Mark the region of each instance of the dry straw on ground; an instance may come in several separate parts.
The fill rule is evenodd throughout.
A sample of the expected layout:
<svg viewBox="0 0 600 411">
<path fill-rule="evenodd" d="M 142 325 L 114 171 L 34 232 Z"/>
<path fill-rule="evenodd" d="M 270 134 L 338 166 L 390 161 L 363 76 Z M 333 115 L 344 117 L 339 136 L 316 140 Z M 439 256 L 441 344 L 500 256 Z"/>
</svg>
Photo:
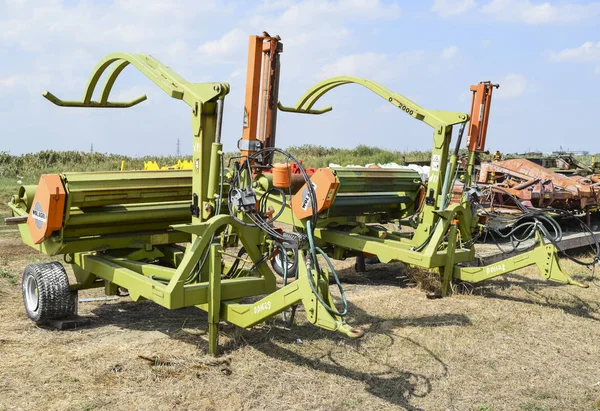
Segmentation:
<svg viewBox="0 0 600 411">
<path fill-rule="evenodd" d="M 368 266 L 367 273 L 355 274 L 350 260 L 339 265 L 350 305 L 349 321 L 368 331 L 362 340 L 354 341 L 307 324 L 300 311 L 297 326 L 287 331 L 277 319 L 247 331 L 223 324 L 221 337 L 226 361 L 216 362 L 206 354 L 206 314 L 193 308 L 170 312 L 150 302 L 134 303 L 123 297 L 119 301 L 80 303 L 80 313 L 93 319 L 86 328 L 60 332 L 38 327 L 26 318 L 22 305 L 18 277 L 26 264 L 47 259 L 22 246 L 16 233 L 4 232 L 0 238 L 0 409 L 31 410 L 352 410 L 410 409 L 437 410 L 595 410 L 600 398 L 600 322 L 598 285 L 583 289 L 547 283 L 532 271 L 521 271 L 473 288 L 471 292 L 431 301 L 414 283 L 430 281 L 426 276 L 409 275 L 402 264 Z M 81 297 L 100 296 L 100 290 L 82 292 Z M 577 266 L 566 264 L 568 273 L 583 271 Z"/>
</svg>

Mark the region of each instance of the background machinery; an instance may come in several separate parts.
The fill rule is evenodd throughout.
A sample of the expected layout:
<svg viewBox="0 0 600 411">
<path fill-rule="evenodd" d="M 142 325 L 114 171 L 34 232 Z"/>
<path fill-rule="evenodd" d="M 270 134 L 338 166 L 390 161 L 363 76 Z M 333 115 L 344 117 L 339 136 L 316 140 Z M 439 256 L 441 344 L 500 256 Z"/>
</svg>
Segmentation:
<svg viewBox="0 0 600 411">
<path fill-rule="evenodd" d="M 452 188 L 457 177 L 458 151 L 470 117 L 466 113 L 429 110 L 373 81 L 350 77 L 333 77 L 312 87 L 291 108 L 278 104 L 280 39 L 264 33 L 260 36 L 251 36 L 242 139 L 239 143 L 240 155 L 225 162 L 221 140 L 224 100 L 230 88 L 226 83 L 190 83 L 152 57 L 140 54 L 114 53 L 101 60 L 92 73 L 82 101 L 64 101 L 46 91 L 45 97 L 59 106 L 111 108 L 130 107 L 145 100 L 145 95 L 128 102 L 110 102 L 109 95 L 115 81 L 125 66 L 132 65 L 173 98 L 184 101 L 191 109 L 193 151 L 192 170 L 155 170 L 140 172 L 68 173 L 41 176 L 39 186 L 24 186 L 9 202 L 14 215 L 6 221 L 18 225 L 23 241 L 43 253 L 60 256 L 73 267 L 76 281 L 71 285 L 60 263 L 29 265 L 23 274 L 23 295 L 28 315 L 38 323 L 74 313 L 77 291 L 101 286 L 109 296 L 126 289 L 133 301 L 150 300 L 169 309 L 195 306 L 208 312 L 209 353 L 217 353 L 219 321 L 226 321 L 247 328 L 281 313 L 291 323 L 296 306 L 302 303 L 308 321 L 323 328 L 342 332 L 353 339 L 364 334 L 344 321 L 348 304 L 331 260 L 366 254 L 377 256 L 382 263 L 399 261 L 439 273 L 445 295 L 450 293 L 451 280 L 478 282 L 534 264 L 545 278 L 567 284 L 577 284 L 560 269 L 556 245 L 544 239 L 544 226 L 534 221 L 532 228 L 538 241 L 533 249 L 490 266 L 473 266 L 478 229 L 477 192 L 471 188 L 476 153 L 484 150 L 487 118 L 473 112 L 469 132 L 469 158 L 461 201 L 451 205 Z M 426 186 L 413 170 L 332 168 L 307 170 L 291 154 L 275 147 L 276 111 L 321 115 L 332 108 L 313 109 L 314 104 L 331 89 L 348 84 L 358 84 L 372 91 L 407 115 L 433 128 L 431 172 Z M 489 82 L 473 86 L 474 107 L 488 112 L 493 86 Z M 331 276 L 341 293 L 341 309 L 335 306 L 329 287 Z M 107 71 L 107 77 L 98 102 L 91 99 L 100 78 Z M 414 226 L 414 231 L 389 228 L 390 224 Z M 453 150 L 450 146 L 455 126 L 460 127 Z"/>
</svg>

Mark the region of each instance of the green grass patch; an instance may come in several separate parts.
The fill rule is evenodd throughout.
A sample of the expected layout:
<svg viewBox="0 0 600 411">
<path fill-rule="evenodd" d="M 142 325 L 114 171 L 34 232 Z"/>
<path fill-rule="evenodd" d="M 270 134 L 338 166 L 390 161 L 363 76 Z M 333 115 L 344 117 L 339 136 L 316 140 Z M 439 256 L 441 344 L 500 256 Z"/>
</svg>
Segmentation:
<svg viewBox="0 0 600 411">
<path fill-rule="evenodd" d="M 550 410 L 546 407 L 537 405 L 537 404 L 532 402 L 529 402 L 525 403 L 519 405 L 520 409 L 524 411 L 548 411 Z"/>
<path fill-rule="evenodd" d="M 3 269 L 0 269 L 0 278 L 6 279 L 7 280 L 9 284 L 13 285 L 13 286 L 18 284 L 18 277 L 13 274 Z"/>
</svg>

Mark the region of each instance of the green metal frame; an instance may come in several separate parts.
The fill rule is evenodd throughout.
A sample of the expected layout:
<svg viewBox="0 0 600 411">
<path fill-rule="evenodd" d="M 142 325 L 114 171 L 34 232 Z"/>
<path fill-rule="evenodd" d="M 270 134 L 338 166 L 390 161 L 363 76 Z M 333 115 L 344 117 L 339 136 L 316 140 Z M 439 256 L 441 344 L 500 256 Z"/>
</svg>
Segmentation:
<svg viewBox="0 0 600 411">
<path fill-rule="evenodd" d="M 266 236 L 257 228 L 241 225 L 230 215 L 215 215 L 221 176 L 220 159 L 222 148 L 217 133 L 218 111 L 230 87 L 225 83 L 189 83 L 156 59 L 142 54 L 113 53 L 101 60 L 93 71 L 81 101 L 64 101 L 47 91 L 43 96 L 56 105 L 64 107 L 111 108 L 124 108 L 131 107 L 145 100 L 147 96 L 141 96 L 129 102 L 109 102 L 109 95 L 118 76 L 128 65 L 132 65 L 173 98 L 182 100 L 192 108 L 192 127 L 193 139 L 192 202 L 197 212 L 192 209 L 191 223 L 172 226 L 172 231 L 157 233 L 129 233 L 124 237 L 107 235 L 77 239 L 70 245 L 62 236 L 62 232 L 38 245 L 33 244 L 26 225 L 21 223 L 19 227 L 24 242 L 47 254 L 65 253 L 65 261 L 72 264 L 77 282 L 71 286 L 72 291 L 105 286 L 106 294 L 116 294 L 118 287 L 126 288 L 134 301 L 151 300 L 169 309 L 195 306 L 209 312 L 209 352 L 216 355 L 218 347 L 218 325 L 221 319 L 245 328 L 249 327 L 300 303 L 304 304 L 309 322 L 327 329 L 340 331 L 351 337 L 359 337 L 363 333 L 351 328 L 341 317 L 331 314 L 315 296 L 308 281 L 315 283 L 321 299 L 332 306 L 333 300 L 328 288 L 328 272 L 309 271 L 301 264 L 295 281 L 278 289 L 275 276 L 262 257 L 270 249 Z M 225 253 L 216 238 L 226 229 L 239 240 L 256 268 L 252 270 L 243 270 L 234 278 L 222 279 Z M 111 67 L 99 101 L 92 101 L 92 96 L 102 74 Z M 10 205 L 14 215 L 27 216 L 27 205 L 14 198 Z M 266 296 L 254 303 L 244 304 L 238 301 L 244 297 Z M 192 239 L 190 243 L 183 251 L 174 244 Z M 144 262 L 157 260 L 163 264 L 155 264 Z M 83 248 L 90 251 L 71 252 Z"/>
<path fill-rule="evenodd" d="M 287 107 L 279 103 L 281 111 L 304 114 L 323 114 L 332 110 L 331 106 L 320 109 L 312 109 L 318 100 L 333 89 L 346 84 L 356 84 L 365 87 L 415 119 L 420 120 L 434 129 L 431 168 L 425 194 L 433 199 L 432 203 L 424 205 L 418 217 L 416 231 L 408 237 L 386 233 L 383 239 L 380 231 L 371 230 L 363 224 L 362 230 L 355 227 L 357 221 L 347 222 L 346 227 L 337 220 L 334 228 L 322 224 L 315 231 L 316 242 L 322 247 L 330 245 L 347 250 L 375 255 L 384 263 L 399 261 L 415 266 L 438 271 L 441 276 L 444 296 L 451 292 L 450 284 L 452 279 L 477 283 L 531 265 L 536 265 L 544 278 L 557 282 L 585 287 L 565 274 L 559 265 L 558 251 L 554 245 L 545 243 L 543 238 L 537 235 L 535 248 L 519 255 L 484 267 L 468 267 L 462 264 L 475 260 L 475 245 L 463 246 L 472 239 L 471 234 L 479 222 L 471 211 L 467 196 L 463 194 L 460 204 L 452 204 L 444 207 L 446 197 L 452 193 L 451 180 L 456 171 L 458 160 L 455 154 L 449 155 L 453 126 L 465 124 L 469 121 L 469 114 L 426 109 L 400 94 L 396 93 L 373 81 L 352 77 L 335 77 L 320 82 L 303 94 L 294 106 Z M 465 177 L 465 188 L 471 185 L 475 153 L 470 152 L 469 163 Z M 295 223 L 289 212 L 281 215 L 287 223 Z M 457 242 L 457 234 L 461 236 L 462 244 Z"/>
<path fill-rule="evenodd" d="M 66 262 L 72 264 L 77 282 L 71 286 L 73 291 L 104 286 L 106 294 L 116 294 L 118 287 L 126 288 L 134 301 L 151 300 L 169 309 L 195 306 L 208 312 L 210 353 L 216 354 L 218 347 L 218 324 L 222 320 L 244 327 L 250 327 L 298 304 L 304 305 L 308 321 L 325 329 L 339 331 L 353 338 L 360 337 L 362 332 L 349 326 L 341 316 L 332 314 L 333 300 L 329 290 L 329 273 L 325 270 L 319 271 L 304 263 L 308 258 L 304 250 L 299 250 L 297 280 L 278 288 L 275 276 L 262 256 L 271 251 L 271 240 L 257 228 L 241 224 L 230 215 L 215 215 L 223 200 L 218 194 L 222 179 L 222 147 L 218 130 L 223 101 L 230 89 L 227 83 L 190 83 L 154 58 L 140 54 L 113 53 L 101 60 L 93 71 L 81 101 L 65 101 L 46 91 L 43 96 L 54 104 L 65 107 L 116 108 L 131 107 L 147 99 L 144 95 L 128 102 L 110 102 L 109 95 L 119 75 L 131 64 L 173 98 L 184 101 L 192 110 L 193 155 L 191 223 L 172 226 L 168 231 L 104 235 L 67 241 L 59 234 L 38 245 L 33 244 L 25 223 L 19 226 L 24 242 L 47 254 L 64 253 Z M 312 109 L 313 105 L 328 91 L 345 84 L 359 84 L 374 92 L 415 119 L 422 121 L 434 129 L 432 169 L 426 191 L 432 200 L 422 208 L 414 235 L 407 237 L 394 233 L 381 234 L 367 226 L 368 218 L 350 220 L 344 217 L 322 219 L 313 233 L 318 246 L 335 246 L 334 257 L 339 249 L 377 255 L 382 262 L 402 261 L 412 265 L 437 270 L 442 275 L 445 293 L 449 293 L 451 278 L 477 282 L 535 263 L 547 279 L 576 285 L 560 268 L 555 248 L 538 237 L 538 246 L 529 252 L 486 267 L 467 267 L 459 265 L 474 259 L 474 247 L 457 243 L 458 234 L 467 243 L 476 224 L 466 197 L 457 205 L 444 206 L 449 190 L 450 176 L 454 175 L 458 159 L 448 155 L 453 125 L 467 123 L 467 113 L 428 110 L 372 81 L 350 77 L 337 77 L 320 83 L 311 89 L 292 107 L 278 106 L 283 111 L 310 114 L 323 114 L 332 108 Z M 241 270 L 232 278 L 222 275 L 228 264 L 224 257 L 229 255 L 223 248 L 229 244 L 227 238 L 217 239 L 226 231 L 244 247 L 253 265 L 251 269 Z M 11 204 L 15 216 L 27 216 L 27 204 L 14 200 Z M 100 78 L 110 68 L 98 102 L 91 100 Z M 304 222 L 294 221 L 288 206 L 280 220 L 304 227 Z M 253 303 L 240 303 L 244 297 L 261 297 Z M 176 244 L 184 241 L 190 241 L 185 250 Z M 328 227 L 329 222 L 337 224 L 337 228 Z"/>
</svg>

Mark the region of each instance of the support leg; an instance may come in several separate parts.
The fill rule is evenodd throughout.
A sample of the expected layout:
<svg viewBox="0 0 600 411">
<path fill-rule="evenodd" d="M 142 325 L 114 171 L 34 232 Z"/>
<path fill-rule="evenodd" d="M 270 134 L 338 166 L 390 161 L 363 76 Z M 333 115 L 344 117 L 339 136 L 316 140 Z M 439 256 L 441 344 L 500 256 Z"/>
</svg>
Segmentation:
<svg viewBox="0 0 600 411">
<path fill-rule="evenodd" d="M 355 268 L 355 272 L 359 273 L 366 272 L 365 259 L 366 258 L 362 255 L 358 255 L 357 257 L 356 255 Z"/>
<path fill-rule="evenodd" d="M 591 215 L 590 208 L 588 205 L 586 208 L 586 222 L 587 226 L 591 228 Z"/>
<path fill-rule="evenodd" d="M 537 236 L 538 244 L 534 249 L 486 266 L 478 267 L 454 267 L 454 278 L 472 283 L 476 283 L 496 277 L 535 264 L 544 278 L 548 280 L 564 284 L 570 284 L 585 288 L 589 287 L 574 280 L 570 277 L 561 269 L 558 256 L 558 251 L 554 245 L 550 244 L 544 244 L 540 234 L 538 232 Z"/>
<path fill-rule="evenodd" d="M 442 287 L 442 295 L 447 297 L 450 293 L 451 289 L 451 281 L 453 276 L 454 262 L 454 256 L 456 248 L 457 232 L 457 227 L 454 223 L 450 227 L 448 238 L 448 242 L 446 252 L 447 257 L 446 259 L 446 263 L 443 270 Z"/>
<path fill-rule="evenodd" d="M 209 285 L 208 317 L 209 329 L 209 354 L 216 356 L 218 351 L 218 337 L 219 331 L 218 327 L 220 319 L 221 291 L 221 256 L 220 252 L 221 248 L 219 244 L 212 244 L 210 247 L 210 262 Z"/>
<path fill-rule="evenodd" d="M 588 288 L 588 284 L 582 284 L 574 280 L 563 271 L 561 267 L 556 249 L 553 245 L 544 245 L 544 246 L 539 247 L 538 255 L 540 256 L 536 260 L 536 264 L 540 271 L 542 276 L 548 280 L 560 283 L 574 285 L 584 288 Z"/>
</svg>

